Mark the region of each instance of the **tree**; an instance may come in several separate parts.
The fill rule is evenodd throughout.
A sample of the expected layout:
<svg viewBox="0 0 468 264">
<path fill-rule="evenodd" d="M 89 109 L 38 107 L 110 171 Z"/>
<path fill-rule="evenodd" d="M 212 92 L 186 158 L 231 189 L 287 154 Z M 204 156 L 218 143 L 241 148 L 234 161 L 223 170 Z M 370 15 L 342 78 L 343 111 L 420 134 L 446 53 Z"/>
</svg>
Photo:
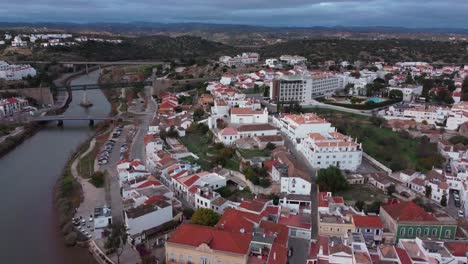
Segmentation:
<svg viewBox="0 0 468 264">
<path fill-rule="evenodd" d="M 384 118 L 376 116 L 373 116 L 369 119 L 371 123 L 375 126 L 380 128 L 385 124 L 386 120 Z"/>
<path fill-rule="evenodd" d="M 105 177 L 105 173 L 104 173 L 100 171 L 97 171 L 92 174 L 90 182 L 94 185 L 94 186 L 98 188 L 102 188 L 104 185 Z"/>
<path fill-rule="evenodd" d="M 198 108 L 194 111 L 193 116 L 193 118 L 195 122 L 202 120 L 203 117 L 205 113 L 203 109 L 202 108 Z"/>
<path fill-rule="evenodd" d="M 194 212 L 195 211 L 191 208 L 185 208 L 184 210 L 183 208 L 183 213 L 184 217 L 189 218 L 191 218 L 193 216 Z"/>
<path fill-rule="evenodd" d="M 443 194 L 440 202 L 440 205 L 445 207 L 446 205 L 447 207 L 447 195 L 445 194 Z"/>
<path fill-rule="evenodd" d="M 394 89 L 389 92 L 389 98 L 395 100 L 402 100 L 403 98 L 403 92 L 400 90 L 399 90 Z"/>
<path fill-rule="evenodd" d="M 113 224 L 109 226 L 110 230 L 110 234 L 107 239 L 105 243 L 105 248 L 111 252 L 109 253 L 115 253 L 117 257 L 117 263 L 120 263 L 120 257 L 123 252 L 126 242 L 127 244 L 128 235 L 126 231 L 126 227 L 122 224 Z"/>
<path fill-rule="evenodd" d="M 331 166 L 326 169 L 320 169 L 318 173 L 318 176 L 316 181 L 318 185 L 319 185 L 321 190 L 326 191 L 336 192 L 340 191 L 345 190 L 348 188 L 348 183 L 342 173 L 338 168 L 334 166 Z"/>
<path fill-rule="evenodd" d="M 265 149 L 270 150 L 270 151 L 275 149 L 276 147 L 276 145 L 274 143 L 268 142 L 266 146 L 265 145 Z"/>
<path fill-rule="evenodd" d="M 369 213 L 374 213 L 378 214 L 380 212 L 380 208 L 382 204 L 382 202 L 378 200 L 376 200 L 371 203 L 371 204 L 366 206 L 366 212 Z"/>
<path fill-rule="evenodd" d="M 431 196 L 432 191 L 432 187 L 430 185 L 426 185 L 425 188 L 425 196 L 428 198 L 432 197 Z"/>
<path fill-rule="evenodd" d="M 408 84 L 415 84 L 415 82 L 410 72 L 409 71 L 406 77 L 405 83 Z"/>
<path fill-rule="evenodd" d="M 362 76 L 361 75 L 359 71 L 354 71 L 350 73 L 350 77 L 351 76 L 355 78 L 358 79 Z"/>
<path fill-rule="evenodd" d="M 388 195 L 391 196 L 392 196 L 392 194 L 396 192 L 396 188 L 394 184 L 390 184 L 392 185 L 389 185 L 386 189 Z"/>
<path fill-rule="evenodd" d="M 219 214 L 210 209 L 204 208 L 198 208 L 192 216 L 191 221 L 192 224 L 195 224 L 209 226 L 213 226 L 218 222 L 220 218 Z"/>
<path fill-rule="evenodd" d="M 357 200 L 359 201 L 356 201 L 355 206 L 359 211 L 362 211 L 363 210 L 365 206 L 365 202 L 361 200 Z"/>
</svg>

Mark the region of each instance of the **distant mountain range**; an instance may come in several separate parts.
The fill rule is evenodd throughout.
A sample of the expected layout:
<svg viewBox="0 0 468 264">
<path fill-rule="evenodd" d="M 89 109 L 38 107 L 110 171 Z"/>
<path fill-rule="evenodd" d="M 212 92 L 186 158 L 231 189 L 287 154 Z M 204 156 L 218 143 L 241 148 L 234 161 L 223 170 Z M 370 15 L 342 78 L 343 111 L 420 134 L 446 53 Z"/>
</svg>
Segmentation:
<svg viewBox="0 0 468 264">
<path fill-rule="evenodd" d="M 75 23 L 63 23 L 59 22 L 55 23 L 34 23 L 0 22 L 0 28 L 44 28 L 56 30 L 62 30 L 74 32 L 92 31 L 99 32 L 107 32 L 115 34 L 149 34 L 169 32 L 177 33 L 200 32 L 208 32 L 231 33 L 238 32 L 251 33 L 255 32 L 272 33 L 285 33 L 289 32 L 298 33 L 337 33 L 341 32 L 358 33 L 392 33 L 409 34 L 414 33 L 437 34 L 459 34 L 468 35 L 468 28 L 416 28 L 377 26 L 360 27 L 348 26 L 322 27 L 320 26 L 308 27 L 275 27 L 248 25 L 224 24 L 190 23 L 162 23 L 142 22 L 120 23 L 87 23 L 83 24 Z"/>
</svg>

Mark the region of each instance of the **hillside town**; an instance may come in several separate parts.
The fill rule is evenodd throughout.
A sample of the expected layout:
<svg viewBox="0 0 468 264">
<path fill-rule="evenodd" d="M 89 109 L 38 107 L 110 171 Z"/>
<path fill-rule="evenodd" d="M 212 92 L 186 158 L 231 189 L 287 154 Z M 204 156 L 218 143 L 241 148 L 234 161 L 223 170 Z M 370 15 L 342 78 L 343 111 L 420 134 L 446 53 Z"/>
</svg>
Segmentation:
<svg viewBox="0 0 468 264">
<path fill-rule="evenodd" d="M 56 33 L 44 34 L 40 33 L 26 34 L 12 34 L 6 33 L 0 39 L 0 46 L 4 45 L 8 46 L 12 48 L 21 48 L 40 47 L 44 48 L 48 47 L 61 46 L 72 46 L 81 44 L 89 41 L 100 42 L 105 42 L 110 43 L 119 44 L 124 41 L 120 39 L 108 39 L 99 37 L 75 36 L 73 34 L 63 33 Z"/>
<path fill-rule="evenodd" d="M 220 57 L 213 67 L 222 69 L 220 75 L 186 87 L 174 85 L 181 79 L 193 79 L 198 66 L 173 68 L 169 66 L 142 68 L 124 66 L 98 70 L 102 84 L 105 78 L 123 80 L 130 85 L 131 81 L 152 80 L 153 85 L 120 89 L 115 93 L 117 118 L 107 123 L 109 131 L 94 138 L 87 151 L 72 163 L 71 172 L 79 181 L 85 198 L 75 210 L 71 225 L 78 234 L 76 240 L 86 242 L 91 252 L 100 263 L 246 263 L 466 263 L 468 246 L 468 177 L 468 66 L 452 66 L 436 67 L 424 62 L 401 62 L 397 64 L 325 61 L 321 67 L 309 67 L 305 56 L 289 55 L 261 60 L 259 53 L 245 52 L 239 55 Z M 28 97 L 8 94 L 0 99 L 0 118 L 10 118 L 24 111 L 41 112 L 31 106 Z M 29 80 L 38 74 L 32 66 L 0 62 L 0 78 L 10 83 Z M 28 36 L 43 40 L 40 45 L 65 44 L 70 34 Z M 96 40 L 78 36 L 77 42 Z M 113 239 L 126 242 L 110 244 Z M 173 87 L 161 85 L 172 81 Z"/>
<path fill-rule="evenodd" d="M 120 158 L 114 164 L 110 154 L 118 136 L 128 130 L 128 125 L 118 128 L 102 153 L 94 162 L 99 162 L 98 170 L 106 170 L 114 183 L 111 205 L 98 205 L 90 213 L 78 209 L 75 221 L 81 232 L 94 242 L 96 252 L 106 252 L 106 230 L 113 227 L 114 215 L 122 215 L 129 246 L 122 249 L 125 259 L 151 258 L 158 263 L 449 263 L 466 263 L 468 245 L 465 215 L 468 209 L 467 147 L 461 138 L 466 132 L 466 102 L 457 96 L 465 92 L 468 68 L 450 67 L 437 69 L 425 63 L 407 62 L 394 65 L 373 64 L 371 69 L 340 71 L 307 69 L 304 58 L 297 56 L 282 56 L 274 61 L 266 59 L 267 67 L 251 72 L 241 71 L 259 63 L 259 54 L 244 53 L 234 57 L 222 56 L 219 61 L 228 68 L 237 68 L 237 74 L 225 73 L 219 80 L 206 82 L 198 93 L 165 91 L 154 87 L 147 87 L 154 95 L 147 99 L 145 114 L 150 117 L 147 127 L 129 128 L 132 135 L 121 148 Z M 366 142 L 345 133 L 315 111 L 310 105 L 332 107 L 333 111 L 348 111 L 352 114 L 381 119 L 391 127 L 384 129 L 431 135 L 444 162 L 426 170 L 410 168 L 393 170 L 367 152 Z M 422 85 L 405 83 L 407 78 L 446 78 L 447 73 L 453 77 L 452 104 L 437 104 L 424 97 Z M 379 78 L 384 80 L 382 91 L 365 92 Z M 125 154 L 127 150 L 143 144 L 143 156 Z M 84 229 L 80 223 L 89 213 L 95 226 Z M 446 88 L 442 84 L 429 90 L 427 95 L 435 96 Z M 397 122 L 413 122 L 426 128 L 397 126 Z M 114 262 L 121 257 L 111 253 L 102 260 Z M 342 101 L 360 98 L 349 105 Z M 342 61 L 341 66 L 348 70 L 349 63 Z M 289 65 L 290 70 L 284 70 L 280 64 Z M 358 105 L 374 107 L 352 109 Z"/>
</svg>

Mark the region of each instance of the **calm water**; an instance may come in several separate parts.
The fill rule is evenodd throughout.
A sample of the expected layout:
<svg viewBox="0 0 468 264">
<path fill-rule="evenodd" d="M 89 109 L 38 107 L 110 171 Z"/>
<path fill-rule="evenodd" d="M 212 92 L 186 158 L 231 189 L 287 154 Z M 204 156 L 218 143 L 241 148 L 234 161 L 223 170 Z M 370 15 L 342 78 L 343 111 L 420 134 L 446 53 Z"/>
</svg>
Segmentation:
<svg viewBox="0 0 468 264">
<path fill-rule="evenodd" d="M 53 188 L 68 158 L 75 149 L 90 136 L 92 132 L 87 121 L 65 121 L 63 129 L 58 127 L 52 122 L 48 127 L 42 130 L 8 154 L 0 159 L 0 175 L 3 200 L 0 204 L 0 232 L 2 236 L 0 240 L 0 263 L 15 263 L 80 264 L 95 263 L 87 251 L 79 248 L 66 248 L 59 230 L 56 212 L 53 203 Z M 64 115 L 85 115 L 89 114 L 106 115 L 110 112 L 110 105 L 100 90 L 90 90 L 87 97 L 95 104 L 92 108 L 84 109 L 78 105 L 83 95 L 82 91 L 74 91 L 72 103 Z M 71 84 L 78 84 L 95 83 L 98 77 L 98 73 L 94 72 L 89 75 L 74 80 Z"/>
</svg>

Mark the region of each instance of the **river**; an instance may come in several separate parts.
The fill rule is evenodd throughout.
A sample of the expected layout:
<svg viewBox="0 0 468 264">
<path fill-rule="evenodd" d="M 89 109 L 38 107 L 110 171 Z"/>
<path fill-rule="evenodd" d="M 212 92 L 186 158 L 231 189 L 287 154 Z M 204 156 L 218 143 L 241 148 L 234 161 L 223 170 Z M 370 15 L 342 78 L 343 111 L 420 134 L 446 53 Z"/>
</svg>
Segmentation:
<svg viewBox="0 0 468 264">
<path fill-rule="evenodd" d="M 57 215 L 53 201 L 53 188 L 63 169 L 69 157 L 81 143 L 91 136 L 92 130 L 88 125 L 88 121 L 64 121 L 64 128 L 59 128 L 55 123 L 51 123 L 15 149 L 0 159 L 0 175 L 3 200 L 0 204 L 0 263 L 7 263 L 87 264 L 95 262 L 86 249 L 65 247 L 62 236 L 59 229 Z M 88 109 L 82 108 L 79 103 L 83 96 L 82 90 L 73 92 L 73 100 L 64 115 L 107 115 L 110 111 L 110 104 L 100 90 L 89 90 L 87 96 L 95 105 Z M 72 84 L 87 84 L 96 83 L 99 73 L 95 71 L 86 76 L 82 76 L 72 81 Z"/>
</svg>

